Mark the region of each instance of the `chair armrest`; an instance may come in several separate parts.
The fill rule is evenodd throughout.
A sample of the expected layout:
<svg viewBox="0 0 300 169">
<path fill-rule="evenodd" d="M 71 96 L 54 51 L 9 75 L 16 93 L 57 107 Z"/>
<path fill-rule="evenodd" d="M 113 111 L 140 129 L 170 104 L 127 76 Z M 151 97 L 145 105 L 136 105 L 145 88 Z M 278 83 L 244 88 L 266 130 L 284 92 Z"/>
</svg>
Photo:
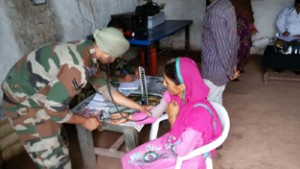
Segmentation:
<svg viewBox="0 0 300 169">
<path fill-rule="evenodd" d="M 224 142 L 228 136 L 230 128 L 230 121 L 228 113 L 224 107 L 223 106 L 218 104 L 219 103 L 212 102 L 212 104 L 218 114 L 220 121 L 222 125 L 222 132 L 220 136 L 215 140 L 194 150 L 192 151 L 188 154 L 184 156 L 178 157 L 177 160 L 178 160 L 180 164 L 180 166 L 182 161 L 187 160 L 200 155 L 208 152 L 215 149 L 224 143 Z"/>
<path fill-rule="evenodd" d="M 208 144 L 202 146 L 192 151 L 188 154 L 187 155 L 178 157 L 179 158 L 184 161 L 185 160 L 187 160 L 193 158 L 197 156 L 202 155 L 215 149 L 221 145 L 222 145 L 222 144 L 225 140 L 227 136 L 222 136 L 221 134 L 221 136 L 212 142 Z"/>
<path fill-rule="evenodd" d="M 166 114 L 164 114 L 156 120 L 151 126 L 150 134 L 149 139 L 152 140 L 156 139 L 157 137 L 159 125 L 161 121 L 168 119 L 168 115 Z"/>
</svg>

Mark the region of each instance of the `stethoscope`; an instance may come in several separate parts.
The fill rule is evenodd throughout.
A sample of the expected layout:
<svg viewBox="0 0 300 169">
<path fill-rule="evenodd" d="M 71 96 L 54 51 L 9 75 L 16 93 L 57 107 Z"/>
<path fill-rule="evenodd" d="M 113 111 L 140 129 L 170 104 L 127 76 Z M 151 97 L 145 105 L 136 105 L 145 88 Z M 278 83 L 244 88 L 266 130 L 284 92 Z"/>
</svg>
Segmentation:
<svg viewBox="0 0 300 169">
<path fill-rule="evenodd" d="M 131 114 L 132 113 L 127 113 L 124 111 L 128 110 L 132 110 L 130 108 L 126 108 L 120 109 L 119 108 L 115 101 L 114 102 L 114 98 L 112 96 L 111 88 L 109 80 L 110 68 L 110 64 L 106 64 L 106 71 L 105 69 L 106 75 L 106 83 L 108 90 L 109 95 L 112 103 L 115 108 L 118 111 L 112 112 L 108 111 L 108 112 L 110 115 L 118 113 L 122 116 L 119 118 L 111 118 L 113 117 L 102 118 L 100 117 L 101 120 L 120 120 L 124 119 L 128 121 L 138 122 L 143 121 L 150 117 L 151 116 L 144 117 L 146 118 L 136 120 L 130 119 L 129 118 Z M 125 115 L 120 111 L 122 111 L 126 113 L 126 115 Z M 135 111 L 134 113 L 136 113 Z"/>
</svg>

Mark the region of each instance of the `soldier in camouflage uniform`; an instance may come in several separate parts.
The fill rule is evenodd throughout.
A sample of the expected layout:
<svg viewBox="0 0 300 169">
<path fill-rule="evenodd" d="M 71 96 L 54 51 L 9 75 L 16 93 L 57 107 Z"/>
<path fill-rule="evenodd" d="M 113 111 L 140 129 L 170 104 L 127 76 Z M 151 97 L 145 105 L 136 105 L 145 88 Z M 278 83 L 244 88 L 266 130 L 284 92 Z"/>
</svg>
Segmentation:
<svg viewBox="0 0 300 169">
<path fill-rule="evenodd" d="M 95 118 L 86 118 L 73 113 L 69 109 L 69 103 L 72 98 L 79 93 L 87 83 L 91 83 L 97 92 L 101 93 L 105 98 L 110 99 L 110 95 L 108 91 L 108 84 L 106 84 L 106 75 L 98 69 L 99 64 L 105 64 L 112 63 L 116 57 L 120 56 L 129 48 L 129 44 L 120 31 L 113 28 L 105 28 L 100 30 L 96 30 L 94 34 L 95 42 L 89 40 L 67 43 L 49 44 L 35 50 L 22 58 L 12 67 L 2 85 L 2 89 L 4 93 L 3 100 L 3 112 L 11 119 L 17 134 L 21 140 L 27 152 L 39 168 L 60 169 L 71 168 L 70 158 L 66 147 L 60 134 L 61 123 L 80 124 L 89 130 L 94 130 L 102 123 Z M 127 98 L 110 85 L 111 90 L 111 94 L 117 104 L 141 111 L 146 111 L 146 108 Z"/>
</svg>

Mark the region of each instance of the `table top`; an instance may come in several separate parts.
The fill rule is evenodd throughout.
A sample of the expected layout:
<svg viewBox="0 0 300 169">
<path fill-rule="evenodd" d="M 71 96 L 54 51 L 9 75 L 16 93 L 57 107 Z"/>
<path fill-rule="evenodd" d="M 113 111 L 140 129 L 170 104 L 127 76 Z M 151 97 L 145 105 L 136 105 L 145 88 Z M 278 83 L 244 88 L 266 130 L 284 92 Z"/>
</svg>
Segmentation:
<svg viewBox="0 0 300 169">
<path fill-rule="evenodd" d="M 128 38 L 129 43 L 132 45 L 144 46 L 148 46 L 154 43 L 154 42 L 169 36 L 192 24 L 194 22 L 191 20 L 166 20 L 165 22 L 157 26 L 152 29 L 145 30 L 146 32 L 140 34 L 144 34 L 144 36 L 133 38 Z"/>
</svg>

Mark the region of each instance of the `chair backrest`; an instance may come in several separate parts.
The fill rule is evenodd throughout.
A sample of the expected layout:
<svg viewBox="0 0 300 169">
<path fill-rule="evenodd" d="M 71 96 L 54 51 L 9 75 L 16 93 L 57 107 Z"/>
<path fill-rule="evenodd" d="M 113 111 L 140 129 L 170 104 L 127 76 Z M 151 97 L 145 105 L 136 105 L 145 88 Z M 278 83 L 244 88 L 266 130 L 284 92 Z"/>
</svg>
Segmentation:
<svg viewBox="0 0 300 169">
<path fill-rule="evenodd" d="M 222 130 L 222 134 L 215 140 L 206 145 L 200 147 L 194 150 L 188 154 L 184 156 L 177 157 L 176 165 L 175 169 L 180 169 L 183 161 L 186 160 L 193 158 L 197 156 L 202 155 L 211 151 L 223 144 L 223 143 L 226 139 L 229 133 L 230 126 L 230 122 L 228 113 L 225 108 L 221 105 L 217 103 L 213 102 L 211 102 L 211 103 L 215 109 L 218 115 L 223 128 Z M 211 169 L 213 168 L 212 163 L 212 159 L 209 157 L 207 157 L 206 160 L 207 169 Z"/>
</svg>

